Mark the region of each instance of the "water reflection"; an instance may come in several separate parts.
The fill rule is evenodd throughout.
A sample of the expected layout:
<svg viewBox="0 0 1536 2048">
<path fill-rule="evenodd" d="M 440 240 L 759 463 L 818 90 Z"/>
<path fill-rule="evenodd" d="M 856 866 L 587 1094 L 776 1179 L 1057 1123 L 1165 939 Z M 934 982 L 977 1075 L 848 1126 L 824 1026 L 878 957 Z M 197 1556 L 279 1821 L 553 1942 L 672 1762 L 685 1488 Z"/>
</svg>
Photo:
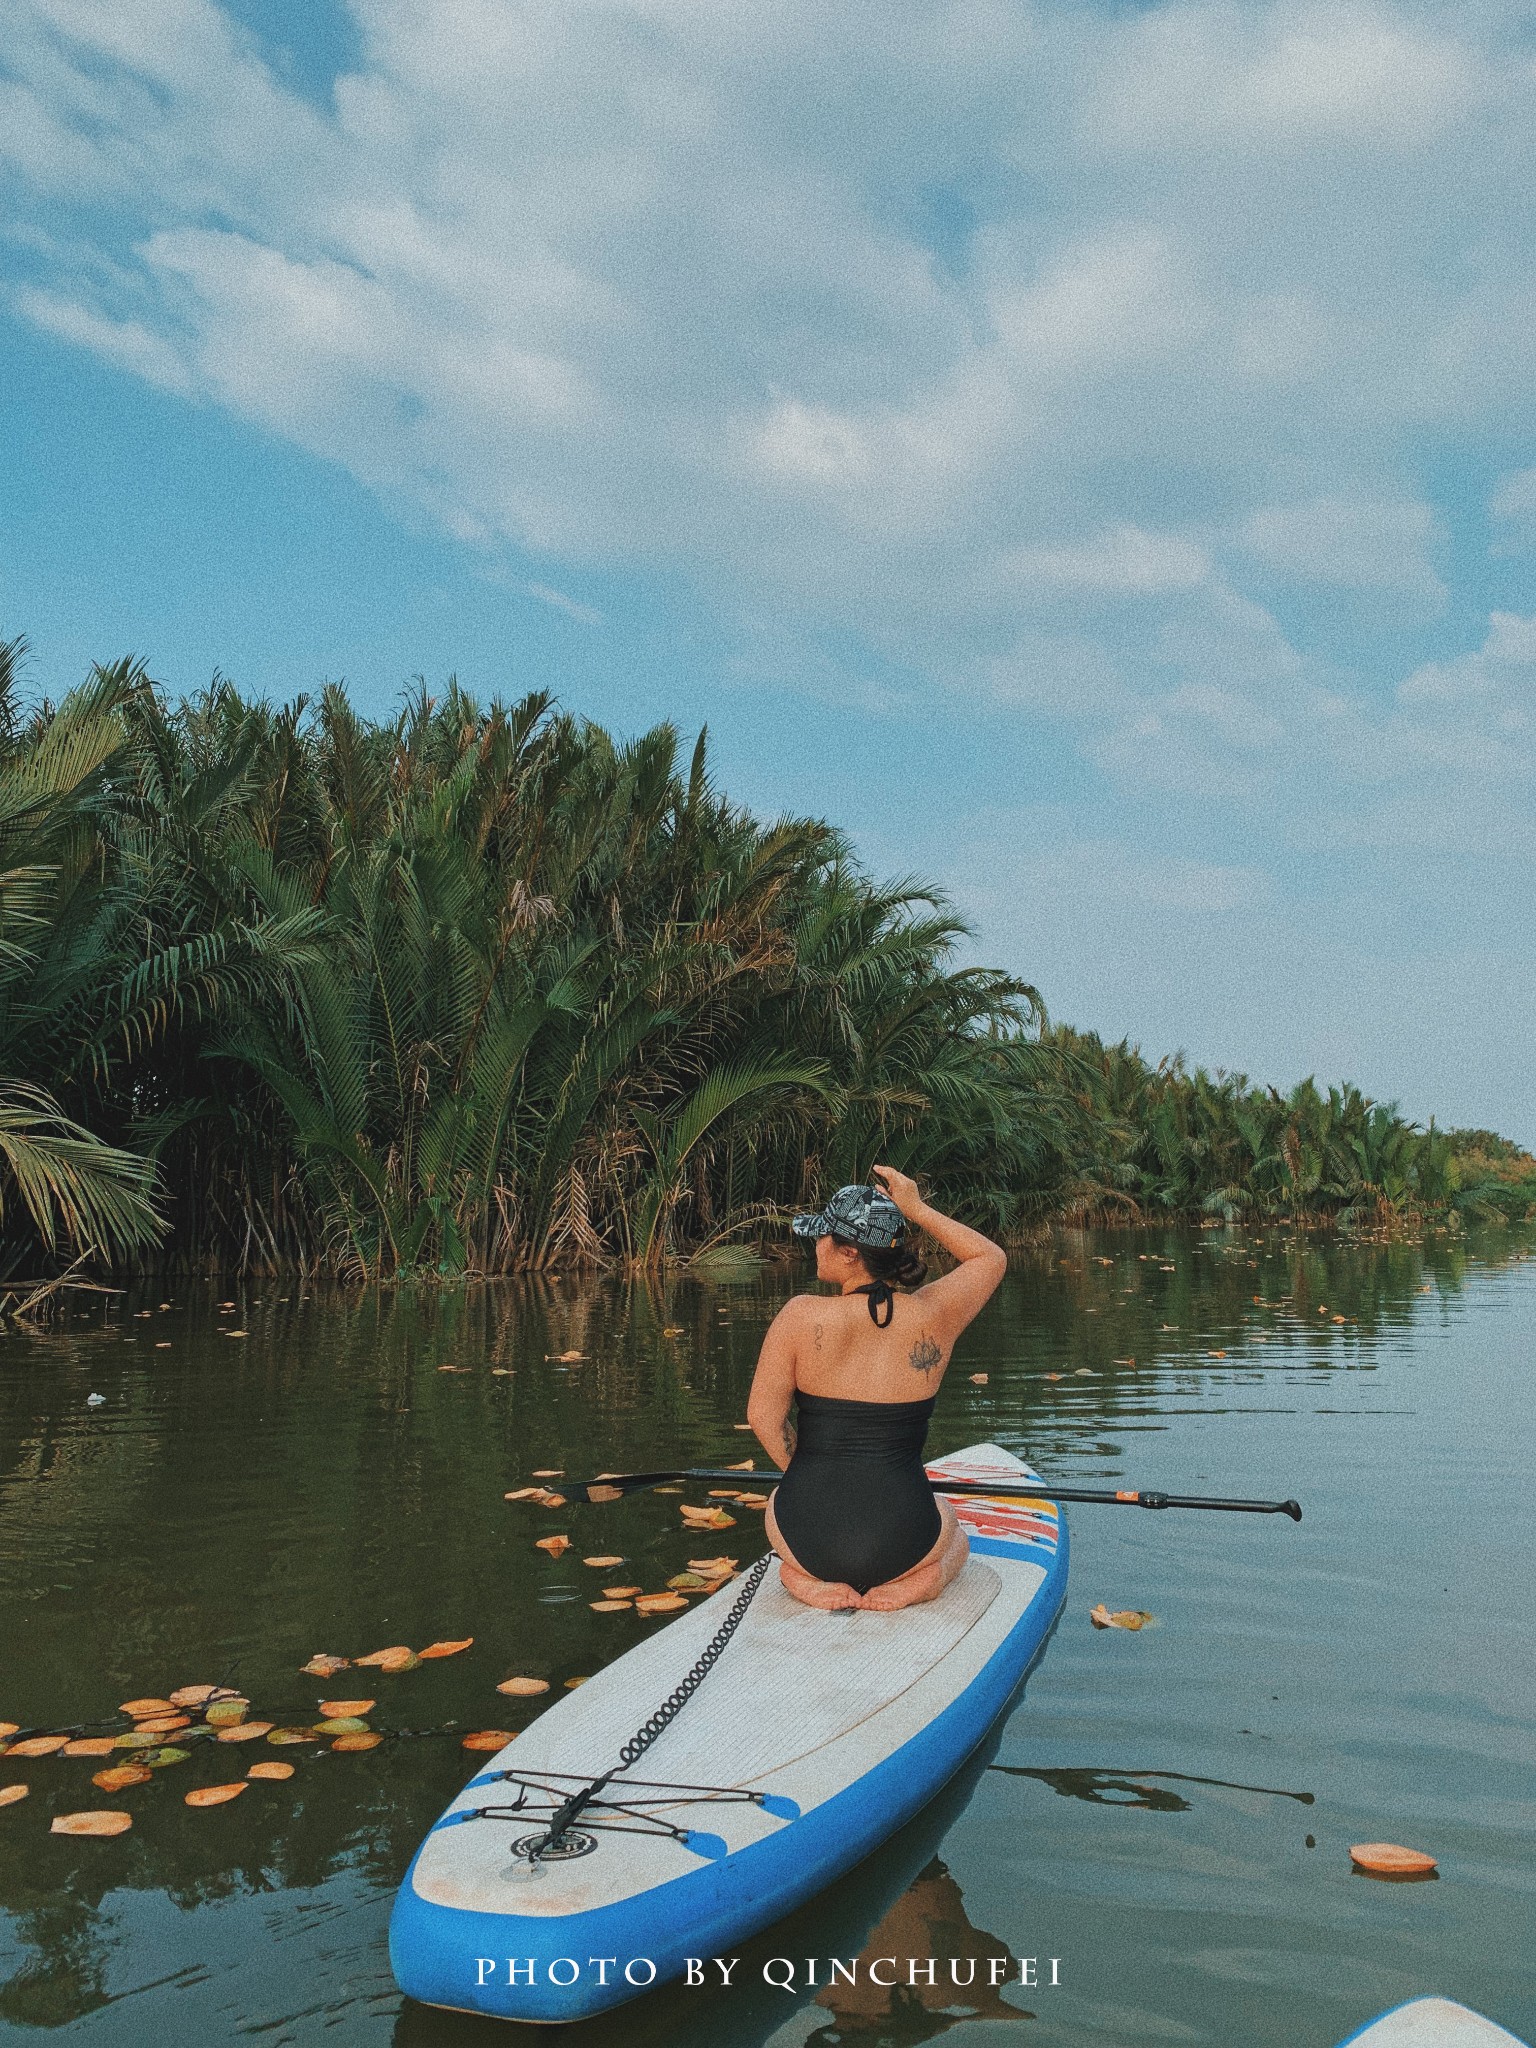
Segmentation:
<svg viewBox="0 0 1536 2048">
<path fill-rule="evenodd" d="M 959 1886 L 942 1860 L 936 1855 L 880 1921 L 851 1971 L 852 1980 L 829 1984 L 817 1993 L 816 2002 L 835 2017 L 807 2038 L 806 2048 L 827 2048 L 840 2041 L 915 2043 L 933 2039 L 964 2019 L 1025 2020 L 1035 2016 L 1001 1996 L 1000 1986 L 1020 1982 L 1020 1963 L 1005 1942 L 970 1922 Z M 898 1980 L 886 1989 L 878 1978 Z"/>
<path fill-rule="evenodd" d="M 1291 1800 L 1304 1805 L 1314 1804 L 1316 1795 L 1166 1770 L 1131 1770 L 1079 1768 L 1031 1768 L 993 1763 L 990 1770 L 1006 1775 L 1039 1781 L 1062 1796 L 1094 1804 L 1133 1807 L 1162 1812 L 1188 1812 L 1192 1802 L 1166 1788 L 1165 1780 Z"/>
</svg>

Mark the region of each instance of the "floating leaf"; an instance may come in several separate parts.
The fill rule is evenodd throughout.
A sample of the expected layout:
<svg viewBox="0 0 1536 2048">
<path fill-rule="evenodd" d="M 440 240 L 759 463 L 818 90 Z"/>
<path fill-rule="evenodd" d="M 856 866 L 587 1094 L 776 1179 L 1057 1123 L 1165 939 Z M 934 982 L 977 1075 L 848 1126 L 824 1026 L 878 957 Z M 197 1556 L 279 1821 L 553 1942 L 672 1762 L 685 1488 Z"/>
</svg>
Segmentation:
<svg viewBox="0 0 1536 2048">
<path fill-rule="evenodd" d="M 559 1557 L 570 1545 L 571 1538 L 564 1535 L 555 1535 L 537 1541 L 535 1547 L 547 1552 L 553 1557 Z"/>
<path fill-rule="evenodd" d="M 115 1747 L 115 1738 L 111 1737 L 81 1738 L 68 1742 L 59 1754 L 70 1757 L 101 1757 L 111 1754 Z"/>
<path fill-rule="evenodd" d="M 366 1721 L 355 1715 L 327 1719 L 314 1725 L 313 1732 L 316 1736 L 326 1738 L 361 1734 L 371 1732 Z"/>
<path fill-rule="evenodd" d="M 29 1796 L 30 1787 L 24 1783 L 13 1783 L 0 1788 L 0 1806 L 5 1806 L 19 1802 Z"/>
<path fill-rule="evenodd" d="M 989 1374 L 984 1373 L 976 1373 L 969 1376 L 972 1383 L 980 1385 L 985 1385 L 989 1383 Z"/>
<path fill-rule="evenodd" d="M 474 1637 L 463 1639 L 437 1641 L 423 1648 L 417 1655 L 423 1660 L 443 1658 L 459 1654 L 473 1645 Z"/>
<path fill-rule="evenodd" d="M 622 1555 L 602 1555 L 586 1557 L 582 1561 L 586 1566 L 599 1569 L 610 1570 L 615 1568 L 622 1564 L 625 1560 Z"/>
<path fill-rule="evenodd" d="M 232 1727 L 220 1728 L 215 1739 L 222 1743 L 238 1743 L 255 1740 L 271 1733 L 275 1725 L 270 1722 L 258 1720 L 254 1721 L 244 1721 Z"/>
<path fill-rule="evenodd" d="M 0 1741 L 19 1733 L 21 1724 L 10 1722 L 0 1722 Z"/>
<path fill-rule="evenodd" d="M 644 1590 L 638 1586 L 621 1586 L 603 1588 L 604 1597 L 611 1600 L 629 1601 Z"/>
<path fill-rule="evenodd" d="M 271 1730 L 266 1739 L 272 1746 L 288 1746 L 313 1743 L 316 1739 L 309 1728 L 278 1727 Z"/>
<path fill-rule="evenodd" d="M 149 1782 L 153 1773 L 136 1762 L 107 1768 L 93 1774 L 91 1782 L 99 1788 L 110 1793 L 115 1793 L 137 1784 Z"/>
<path fill-rule="evenodd" d="M 1140 1610 L 1122 1610 L 1111 1612 L 1104 1603 L 1099 1603 L 1090 1612 L 1090 1619 L 1094 1626 L 1100 1628 L 1115 1628 L 1133 1631 L 1139 1631 L 1155 1619 L 1150 1613 Z"/>
<path fill-rule="evenodd" d="M 558 1478 L 565 1476 L 564 1468 L 540 1468 L 534 1470 L 531 1476 L 537 1479 Z M 580 1354 L 569 1354 L 574 1357 Z"/>
<path fill-rule="evenodd" d="M 248 1779 L 267 1781 L 282 1781 L 292 1778 L 295 1773 L 295 1766 L 276 1760 L 257 1762 L 251 1766 L 247 1774 Z"/>
<path fill-rule="evenodd" d="M 1369 1843 L 1352 1846 L 1349 1853 L 1353 1862 L 1361 1868 L 1375 1874 L 1397 1876 L 1426 1875 L 1437 1868 L 1436 1859 L 1428 1853 L 1389 1843 Z"/>
<path fill-rule="evenodd" d="M 680 1510 L 688 1527 L 695 1528 L 723 1529 L 736 1526 L 735 1519 L 718 1508 L 691 1508 L 685 1505 Z"/>
<path fill-rule="evenodd" d="M 126 1832 L 132 1825 L 132 1817 L 128 1812 L 114 1811 L 83 1811 L 57 1815 L 51 1820 L 50 1833 L 76 1836 L 109 1837 Z"/>
<path fill-rule="evenodd" d="M 673 1485 L 663 1485 L 651 1489 L 657 1494 L 680 1494 L 683 1490 L 682 1486 Z M 589 1498 L 593 1497 L 589 1488 Z"/>
<path fill-rule="evenodd" d="M 722 1579 L 735 1573 L 738 1568 L 738 1559 L 723 1557 L 688 1560 L 688 1569 L 715 1580 Z"/>
<path fill-rule="evenodd" d="M 250 1701 L 242 1697 L 211 1702 L 205 1711 L 204 1718 L 207 1725 L 217 1728 L 226 1728 L 238 1725 L 243 1719 L 249 1707 Z"/>
<path fill-rule="evenodd" d="M 689 1570 L 672 1576 L 667 1583 L 668 1587 L 675 1591 L 695 1591 L 704 1590 L 712 1586 L 715 1581 L 696 1572 Z"/>
<path fill-rule="evenodd" d="M 664 1326 L 662 1331 L 663 1337 L 674 1338 L 683 1335 L 685 1331 L 683 1326 Z"/>
<path fill-rule="evenodd" d="M 601 1484 L 593 1484 L 586 1489 L 587 1498 L 590 1503 L 603 1503 L 621 1499 L 623 1495 L 623 1488 Z M 657 1489 L 675 1491 L 678 1489 Z"/>
<path fill-rule="evenodd" d="M 583 1361 L 587 1355 L 571 1348 L 558 1354 L 546 1354 L 546 1360 L 552 1360 L 558 1362 L 570 1363 Z"/>
<path fill-rule="evenodd" d="M 564 1689 L 573 1690 L 582 1686 L 589 1681 L 586 1676 L 574 1676 L 564 1681 Z"/>
<path fill-rule="evenodd" d="M 169 1695 L 170 1703 L 177 1708 L 202 1706 L 215 1697 L 226 1695 L 227 1689 L 212 1685 L 194 1685 L 177 1689 Z"/>
<path fill-rule="evenodd" d="M 167 1699 L 150 1698 L 132 1700 L 121 1705 L 120 1711 L 136 1719 L 173 1713 L 175 1709 L 173 1702 Z"/>
<path fill-rule="evenodd" d="M 543 1499 L 547 1490 L 541 1486 L 528 1486 L 504 1494 L 504 1499 L 508 1501 L 519 1501 L 527 1499 Z"/>
<path fill-rule="evenodd" d="M 172 1714 L 141 1719 L 137 1725 L 137 1732 L 158 1735 L 174 1733 L 191 1725 L 190 1717 L 184 1714 Z"/>
<path fill-rule="evenodd" d="M 744 1422 L 732 1425 L 733 1429 L 738 1432 L 753 1432 L 753 1425 Z"/>
<path fill-rule="evenodd" d="M 9 1746 L 8 1754 L 12 1757 L 42 1757 L 55 1754 L 63 1750 L 72 1738 L 66 1734 L 49 1734 L 26 1738 Z"/>
<path fill-rule="evenodd" d="M 158 1745 L 158 1736 L 136 1729 L 115 1737 L 114 1748 L 118 1750 L 140 1750 Z"/>
<path fill-rule="evenodd" d="M 676 1611 L 686 1607 L 687 1601 L 679 1594 L 668 1592 L 640 1596 L 634 1603 L 636 1611 L 645 1614 L 653 1614 Z"/>
<path fill-rule="evenodd" d="M 331 1719 L 365 1715 L 373 1709 L 377 1703 L 374 1699 L 366 1700 L 324 1701 L 319 1703 L 319 1711 L 326 1719 Z"/>
<path fill-rule="evenodd" d="M 501 1730 L 483 1730 L 469 1734 L 462 1739 L 461 1748 L 472 1751 L 492 1751 L 499 1750 L 515 1738 L 514 1732 Z"/>
<path fill-rule="evenodd" d="M 769 1495 L 757 1492 L 743 1492 L 735 1496 L 736 1501 L 744 1507 L 761 1508 L 768 1506 Z"/>
<path fill-rule="evenodd" d="M 299 1669 L 305 1674 L 328 1677 L 343 1669 L 350 1668 L 350 1659 L 323 1653 L 318 1653 Z"/>
<path fill-rule="evenodd" d="M 732 1463 L 725 1469 L 751 1471 L 755 1469 L 754 1459 L 750 1458 L 746 1460 Z"/>
<path fill-rule="evenodd" d="M 380 1732 L 369 1730 L 359 1730 L 340 1735 L 332 1744 L 332 1753 L 350 1753 L 368 1751 L 380 1745 L 385 1739 Z"/>
<path fill-rule="evenodd" d="M 1048 1372 L 1042 1376 L 1048 1381 L 1058 1381 L 1062 1379 L 1063 1375 L 1058 1372 Z"/>
<path fill-rule="evenodd" d="M 191 1753 L 188 1749 L 176 1746 L 164 1746 L 138 1751 L 136 1759 L 143 1767 L 154 1770 L 168 1767 L 189 1759 Z"/>
<path fill-rule="evenodd" d="M 631 1609 L 631 1601 L 607 1598 L 588 1603 L 592 1611 L 601 1612 L 628 1611 Z"/>
<path fill-rule="evenodd" d="M 549 1680 L 525 1676 L 513 1676 L 501 1682 L 496 1688 L 502 1694 L 512 1696 L 533 1696 L 545 1693 L 550 1689 Z"/>
<path fill-rule="evenodd" d="M 184 1795 L 184 1803 L 195 1808 L 213 1807 L 228 1803 L 242 1794 L 247 1788 L 247 1781 L 243 1780 L 193 1789 Z"/>
</svg>

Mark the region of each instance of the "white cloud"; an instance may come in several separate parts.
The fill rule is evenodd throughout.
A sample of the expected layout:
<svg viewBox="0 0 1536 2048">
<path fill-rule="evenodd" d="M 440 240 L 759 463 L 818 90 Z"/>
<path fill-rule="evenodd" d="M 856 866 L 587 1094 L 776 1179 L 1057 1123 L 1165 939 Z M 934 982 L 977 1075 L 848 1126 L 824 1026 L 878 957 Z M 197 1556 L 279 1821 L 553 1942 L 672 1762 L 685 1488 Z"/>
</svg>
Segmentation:
<svg viewBox="0 0 1536 2048">
<path fill-rule="evenodd" d="M 1490 616 L 1486 638 L 1480 648 L 1442 662 L 1423 664 L 1401 684 L 1398 694 L 1402 703 L 1444 706 L 1474 704 L 1483 710 L 1493 707 L 1509 732 L 1528 729 L 1536 702 L 1536 619 L 1497 611 Z"/>
<path fill-rule="evenodd" d="M 1417 501 L 1330 497 L 1294 504 L 1256 506 L 1238 531 L 1238 544 L 1252 557 L 1281 576 L 1297 580 L 1424 599 L 1438 606 L 1448 594 L 1428 555 L 1438 535 L 1432 507 Z"/>
</svg>

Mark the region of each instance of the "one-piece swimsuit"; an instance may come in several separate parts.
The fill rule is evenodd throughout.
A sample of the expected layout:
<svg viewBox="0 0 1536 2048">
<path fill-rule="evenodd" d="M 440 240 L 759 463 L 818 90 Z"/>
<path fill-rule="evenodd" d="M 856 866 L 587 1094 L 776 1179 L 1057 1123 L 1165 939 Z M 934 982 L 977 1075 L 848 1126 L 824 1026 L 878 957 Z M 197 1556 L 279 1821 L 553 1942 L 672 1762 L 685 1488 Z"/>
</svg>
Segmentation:
<svg viewBox="0 0 1536 2048">
<path fill-rule="evenodd" d="M 925 1475 L 922 1456 L 936 1397 L 904 1402 L 863 1401 L 813 1395 L 797 1389 L 797 1446 L 774 1494 L 774 1514 L 781 1535 L 801 1568 L 825 1582 L 848 1584 L 861 1595 L 909 1571 L 932 1549 L 943 1527 L 934 1493 Z M 871 1292 L 871 1314 L 880 1322 L 877 1312 L 884 1289 Z"/>
</svg>

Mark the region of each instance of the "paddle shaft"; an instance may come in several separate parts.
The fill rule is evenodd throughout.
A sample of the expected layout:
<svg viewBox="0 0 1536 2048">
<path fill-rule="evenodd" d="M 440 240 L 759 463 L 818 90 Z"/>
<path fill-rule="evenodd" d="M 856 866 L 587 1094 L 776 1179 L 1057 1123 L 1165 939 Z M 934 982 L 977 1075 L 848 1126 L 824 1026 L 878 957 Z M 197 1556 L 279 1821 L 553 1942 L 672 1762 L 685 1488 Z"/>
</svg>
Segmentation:
<svg viewBox="0 0 1536 2048">
<path fill-rule="evenodd" d="M 1099 1489 L 1064 1487 L 1045 1482 L 1026 1484 L 957 1481 L 929 1477 L 934 1491 L 943 1495 L 1048 1500 L 1058 1502 L 1134 1506 L 1154 1510 L 1173 1508 L 1284 1515 L 1299 1523 L 1303 1511 L 1295 1500 L 1274 1501 L 1186 1496 L 1145 1489 Z M 622 1475 L 571 1484 L 570 1490 L 598 1489 L 595 1498 L 607 1498 L 599 1489 L 610 1488 L 627 1492 L 678 1481 L 703 1481 L 732 1484 L 740 1491 L 754 1490 L 754 1483 L 771 1475 L 744 1469 L 724 1470 L 692 1468 L 657 1473 Z"/>
</svg>

